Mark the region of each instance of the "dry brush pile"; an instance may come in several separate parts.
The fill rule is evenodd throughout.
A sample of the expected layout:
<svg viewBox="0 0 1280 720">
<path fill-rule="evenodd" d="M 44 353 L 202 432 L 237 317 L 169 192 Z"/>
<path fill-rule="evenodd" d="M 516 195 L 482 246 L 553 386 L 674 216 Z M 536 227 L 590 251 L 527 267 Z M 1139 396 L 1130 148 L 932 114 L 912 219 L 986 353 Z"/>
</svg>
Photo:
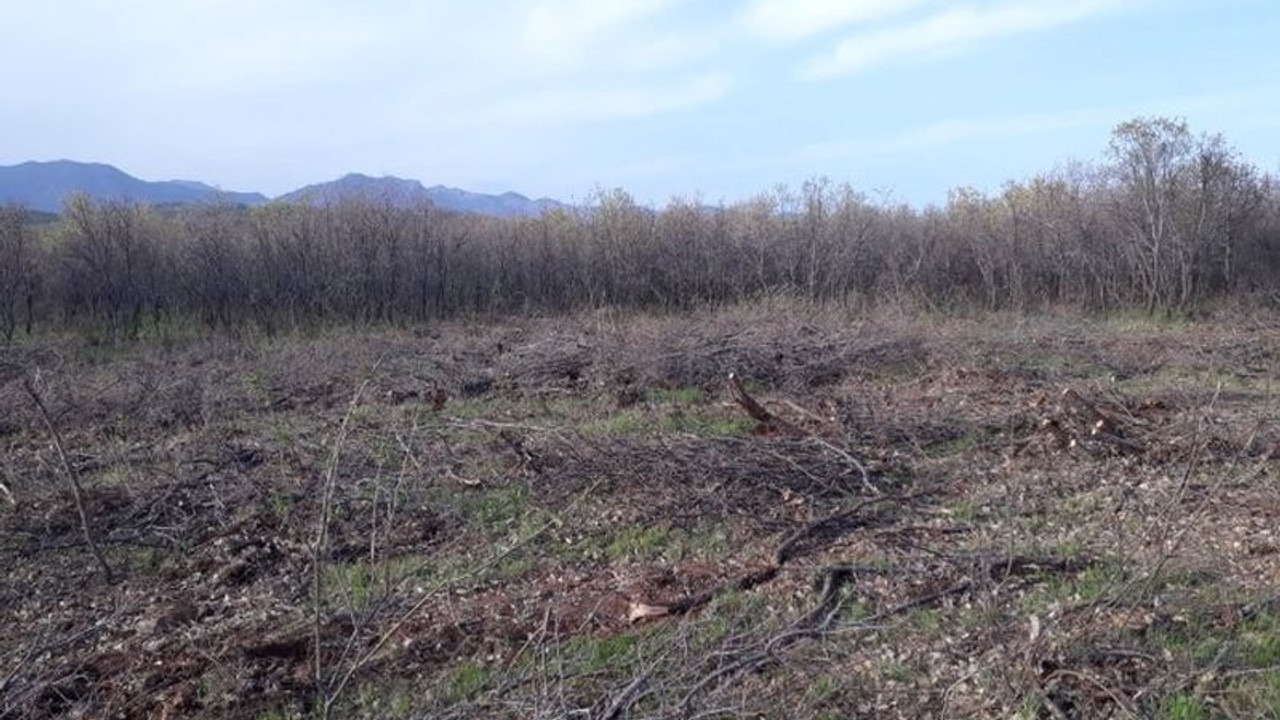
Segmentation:
<svg viewBox="0 0 1280 720">
<path fill-rule="evenodd" d="M 515 325 L 459 326 L 259 342 L 215 340 L 172 348 L 97 349 L 66 342 L 4 352 L 0 391 L 0 554 L 0 717 L 847 717 L 1251 717 L 1280 712 L 1280 559 L 1276 381 L 1280 327 L 1271 315 L 1187 326 L 1055 319 L 868 319 L 777 303 L 676 317 L 601 315 Z"/>
</svg>

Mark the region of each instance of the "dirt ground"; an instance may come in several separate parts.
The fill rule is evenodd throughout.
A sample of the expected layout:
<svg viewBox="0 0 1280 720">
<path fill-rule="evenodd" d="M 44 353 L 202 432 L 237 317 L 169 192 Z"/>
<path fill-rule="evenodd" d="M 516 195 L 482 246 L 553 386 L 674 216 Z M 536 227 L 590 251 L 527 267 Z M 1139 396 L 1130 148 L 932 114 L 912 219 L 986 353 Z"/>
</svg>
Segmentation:
<svg viewBox="0 0 1280 720">
<path fill-rule="evenodd" d="M 1225 314 L 1193 323 L 1066 316 L 867 317 L 780 301 L 669 318 L 597 313 L 566 319 L 336 332 L 285 338 L 153 340 L 120 349 L 54 338 L 0 352 L 0 718 L 846 718 L 1280 718 L 1280 314 Z"/>
</svg>

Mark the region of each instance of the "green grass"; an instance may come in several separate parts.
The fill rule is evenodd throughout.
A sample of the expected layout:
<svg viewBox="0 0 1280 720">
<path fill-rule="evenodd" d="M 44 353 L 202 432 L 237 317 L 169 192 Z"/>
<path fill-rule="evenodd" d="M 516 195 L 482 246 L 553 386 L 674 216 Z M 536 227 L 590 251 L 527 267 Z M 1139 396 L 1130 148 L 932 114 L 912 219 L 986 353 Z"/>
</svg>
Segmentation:
<svg viewBox="0 0 1280 720">
<path fill-rule="evenodd" d="M 129 466 L 113 465 L 101 471 L 93 481 L 93 485 L 99 487 L 117 487 L 126 488 L 131 487 L 133 479 L 131 475 Z"/>
<path fill-rule="evenodd" d="M 1219 392 L 1263 398 L 1271 396 L 1271 377 L 1253 377 L 1241 374 L 1224 367 L 1196 368 L 1165 366 L 1154 372 L 1129 378 L 1117 384 L 1127 394 L 1137 396 L 1147 395 L 1162 391 L 1188 392 L 1197 391 L 1208 394 Z"/>
<path fill-rule="evenodd" d="M 246 373 L 242 376 L 241 381 L 245 388 L 261 400 L 269 399 L 268 396 L 270 383 L 270 379 L 268 375 L 265 371 L 255 370 Z"/>
<path fill-rule="evenodd" d="M 1243 624 L 1238 637 L 1242 662 L 1250 668 L 1259 668 L 1280 666 L 1280 615 L 1264 613 L 1256 616 Z"/>
<path fill-rule="evenodd" d="M 517 398 L 498 396 L 485 396 L 472 398 L 456 398 L 448 400 L 442 412 L 445 417 L 455 420 L 552 421 L 567 421 L 588 415 L 596 404 L 590 397 L 559 397 L 551 399 L 535 398 Z M 424 421 L 435 413 L 422 406 L 406 405 Z"/>
<path fill-rule="evenodd" d="M 111 564 L 128 575 L 153 576 L 160 576 L 167 570 L 177 566 L 177 562 L 171 557 L 169 553 L 159 548 L 142 546 L 134 548 L 125 547 L 115 548 L 109 553 Z"/>
<path fill-rule="evenodd" d="M 639 635 L 626 633 L 612 636 L 600 637 L 578 635 L 566 644 L 564 654 L 575 659 L 574 665 L 577 672 L 583 674 L 605 672 L 614 669 L 635 652 L 640 642 Z"/>
<path fill-rule="evenodd" d="M 473 699 L 489 684 L 491 677 L 491 671 L 478 661 L 468 659 L 461 662 L 450 670 L 444 685 L 444 695 L 447 700 L 455 703 Z"/>
<path fill-rule="evenodd" d="M 456 497 L 458 509 L 470 525 L 489 535 L 504 535 L 516 527 L 529 510 L 528 491 L 524 485 L 511 485 L 504 487 L 479 490 L 472 493 L 463 493 Z"/>
<path fill-rule="evenodd" d="M 731 415 L 710 406 L 687 407 L 674 405 L 663 412 L 641 407 L 634 407 L 619 411 L 606 418 L 586 421 L 579 428 L 587 435 L 610 437 L 652 437 L 667 434 L 690 434 L 709 437 L 745 437 L 751 434 L 756 422 L 735 414 Z"/>
<path fill-rule="evenodd" d="M 696 405 L 706 405 L 711 398 L 705 389 L 694 387 L 678 387 L 676 388 L 661 388 L 652 390 L 648 394 L 650 400 L 657 403 L 689 406 Z"/>
<path fill-rule="evenodd" d="M 906 626 L 926 635 L 932 636 L 944 631 L 943 619 L 939 611 L 933 608 L 924 608 L 911 611 L 906 617 Z"/>
<path fill-rule="evenodd" d="M 663 554 L 672 535 L 671 528 L 657 526 L 655 527 L 628 527 L 620 529 L 603 548 L 603 555 L 611 561 L 642 560 L 650 559 Z"/>
<path fill-rule="evenodd" d="M 690 531 L 663 525 L 648 527 L 629 526 L 621 528 L 581 544 L 576 552 L 590 560 L 605 560 L 613 563 L 630 562 L 649 562 L 661 559 L 671 563 L 688 559 L 714 556 L 729 551 L 729 533 L 722 528 L 713 527 L 701 528 Z"/>
<path fill-rule="evenodd" d="M 614 414 L 606 418 L 590 420 L 581 425 L 580 429 L 585 435 L 608 437 L 621 437 L 638 436 L 650 434 L 654 429 L 654 425 L 650 419 L 646 418 L 642 412 L 635 409 L 627 409 Z"/>
<path fill-rule="evenodd" d="M 683 433 L 711 437 L 745 437 L 750 435 L 757 423 L 749 419 L 737 416 L 729 417 L 706 414 L 694 414 L 679 412 L 669 414 L 663 419 L 662 430 L 671 433 Z"/>
<path fill-rule="evenodd" d="M 440 577 L 454 577 L 460 569 L 467 566 L 468 560 L 451 556 L 440 558 L 432 556 L 406 555 L 372 562 L 366 558 L 347 562 L 325 564 L 322 568 L 321 580 L 325 601 L 332 603 L 338 603 L 351 610 L 358 611 L 363 610 L 394 592 L 407 578 L 416 577 L 424 579 Z"/>
<path fill-rule="evenodd" d="M 1167 699 L 1162 710 L 1161 717 L 1165 720 L 1207 720 L 1209 716 L 1209 709 L 1205 702 L 1200 698 L 1188 693 L 1178 693 Z"/>
<path fill-rule="evenodd" d="M 979 498 L 966 497 L 947 506 L 946 511 L 956 522 L 968 524 L 982 521 L 992 510 Z"/>
<path fill-rule="evenodd" d="M 1158 312 L 1152 313 L 1140 308 L 1133 308 L 1122 310 L 1117 310 L 1107 315 L 1102 324 L 1107 329 L 1123 334 L 1144 331 L 1154 331 L 1189 328 L 1194 327 L 1196 323 L 1193 318 L 1184 313 Z"/>
<path fill-rule="evenodd" d="M 1129 578 L 1129 572 L 1120 561 L 1111 562 L 1105 559 L 1098 559 L 1091 566 L 1073 574 L 1050 574 L 1042 578 L 1020 601 L 1021 611 L 1035 613 L 1043 612 L 1055 606 L 1080 604 L 1085 605 L 1109 599 Z M 1055 549 L 1053 554 L 1059 557 L 1071 557 L 1079 554 L 1079 545 L 1069 543 L 1064 550 Z"/>
<path fill-rule="evenodd" d="M 839 693 L 841 685 L 840 680 L 828 673 L 820 673 L 811 680 L 805 691 L 805 697 L 808 702 L 819 704 L 831 699 Z"/>
<path fill-rule="evenodd" d="M 910 682 L 915 676 L 914 672 L 910 667 L 899 661 L 891 660 L 880 663 L 878 671 L 882 678 L 891 682 L 902 683 Z"/>
<path fill-rule="evenodd" d="M 1193 720 L 1212 717 L 1235 717 L 1280 718 L 1280 612 L 1270 609 L 1233 624 L 1223 624 L 1214 608 L 1216 604 L 1203 597 L 1193 596 L 1186 600 L 1189 609 L 1140 633 L 1147 647 L 1172 655 L 1177 663 L 1188 667 L 1208 681 L 1207 694 L 1215 698 L 1213 706 L 1198 692 L 1181 691 L 1165 698 L 1160 705 L 1158 717 L 1168 720 Z M 1214 708 L 1219 704 L 1223 711 Z"/>
<path fill-rule="evenodd" d="M 401 682 L 392 684 L 378 683 L 367 683 L 360 686 L 334 717 L 377 718 L 381 720 L 408 718 L 413 717 L 424 695 L 420 688 Z"/>
</svg>

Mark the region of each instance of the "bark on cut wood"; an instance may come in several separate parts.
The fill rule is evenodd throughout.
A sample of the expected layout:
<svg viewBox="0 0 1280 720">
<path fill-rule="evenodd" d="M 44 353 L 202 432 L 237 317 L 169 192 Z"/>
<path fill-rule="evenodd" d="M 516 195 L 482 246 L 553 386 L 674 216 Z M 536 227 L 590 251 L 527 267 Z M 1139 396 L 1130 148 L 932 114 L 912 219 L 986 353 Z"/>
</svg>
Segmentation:
<svg viewBox="0 0 1280 720">
<path fill-rule="evenodd" d="M 671 614 L 671 608 L 664 605 L 654 605 L 641 602 L 631 601 L 628 613 L 628 621 L 633 623 L 643 619 L 658 617 L 663 617 Z"/>
<path fill-rule="evenodd" d="M 730 373 L 728 379 L 730 388 L 734 401 L 752 418 L 759 424 L 757 430 L 763 433 L 781 433 L 802 435 L 806 434 L 793 424 L 777 416 L 766 408 L 748 393 L 741 380 L 735 373 Z"/>
</svg>

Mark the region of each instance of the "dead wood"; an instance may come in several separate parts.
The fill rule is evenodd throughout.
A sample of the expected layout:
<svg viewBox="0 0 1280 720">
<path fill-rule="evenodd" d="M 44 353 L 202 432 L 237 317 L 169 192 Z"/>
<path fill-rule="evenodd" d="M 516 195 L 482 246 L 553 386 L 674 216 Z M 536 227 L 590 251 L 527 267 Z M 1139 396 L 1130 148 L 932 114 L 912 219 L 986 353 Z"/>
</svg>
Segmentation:
<svg viewBox="0 0 1280 720">
<path fill-rule="evenodd" d="M 707 604 L 718 595 L 730 589 L 742 591 L 749 590 L 775 578 L 780 568 L 774 564 L 746 573 L 731 581 L 717 586 L 711 589 L 682 599 L 668 605 L 669 614 L 684 614 Z"/>
<path fill-rule="evenodd" d="M 821 636 L 826 632 L 839 607 L 838 594 L 841 587 L 854 575 L 837 571 L 824 572 L 823 590 L 816 606 L 789 629 L 773 636 L 758 645 L 758 649 L 743 655 L 740 659 L 717 670 L 699 681 L 684 697 L 679 706 L 686 717 L 694 699 L 710 687 L 719 688 L 734 678 L 779 660 L 777 653 L 801 640 Z M 914 609 L 938 603 L 949 597 L 967 592 L 975 587 L 972 580 L 964 579 L 946 588 L 911 599 L 875 614 L 858 624 L 869 630 L 878 622 Z"/>
<path fill-rule="evenodd" d="M 68 460 L 61 434 L 55 425 L 37 385 L 40 376 L 37 370 L 35 379 L 28 374 L 22 378 L 23 388 L 36 409 L 46 429 L 49 433 L 58 459 L 60 472 L 70 488 L 79 520 L 82 534 L 85 542 L 100 568 L 108 584 L 114 583 L 115 578 L 112 570 L 91 532 L 88 515 L 85 508 L 84 493 L 78 477 Z"/>
<path fill-rule="evenodd" d="M 857 527 L 858 523 L 853 522 L 862 510 L 870 506 L 891 501 L 903 502 L 921 497 L 923 493 L 904 496 L 883 496 L 866 500 L 852 508 L 810 523 L 791 534 L 779 545 L 774 554 L 774 564 L 780 566 L 795 556 L 797 546 L 803 541 L 813 536 L 834 531 L 841 534 Z"/>
<path fill-rule="evenodd" d="M 641 619 L 686 614 L 707 604 L 717 596 L 729 590 L 746 591 L 773 580 L 785 564 L 797 555 L 797 548 L 804 540 L 827 533 L 842 534 L 862 525 L 857 520 L 860 512 L 869 506 L 893 500 L 901 502 L 920 497 L 923 493 L 913 495 L 878 497 L 863 501 L 853 508 L 810 523 L 786 537 L 774 552 L 769 564 L 751 571 L 699 593 L 687 596 L 676 601 L 660 605 L 633 601 L 630 616 L 633 622 Z M 828 570 L 828 575 L 837 574 L 843 582 L 854 575 L 843 566 L 836 566 Z"/>
<path fill-rule="evenodd" d="M 1091 432 L 1091 437 L 1096 440 L 1107 445 L 1114 447 L 1126 453 L 1139 454 L 1146 452 L 1146 447 L 1142 444 L 1125 438 L 1111 432 L 1104 430 L 1102 425 L 1095 425 Z"/>
<path fill-rule="evenodd" d="M 1117 423 L 1111 415 L 1102 411 L 1096 404 L 1088 400 L 1073 388 L 1066 388 L 1061 395 L 1068 406 L 1086 417 L 1089 425 L 1106 429 L 1117 428 Z"/>
<path fill-rule="evenodd" d="M 841 606 L 840 590 L 859 575 L 871 573 L 901 573 L 902 569 L 864 568 L 859 566 L 831 565 L 820 568 L 819 575 L 821 581 L 818 599 L 813 608 L 788 628 L 761 642 L 733 662 L 718 669 L 701 680 L 686 694 L 681 704 L 682 712 L 687 715 L 691 704 L 697 696 L 712 687 L 718 688 L 747 672 L 756 670 L 772 662 L 781 662 L 776 653 L 801 640 L 820 637 L 828 632 Z M 858 627 L 869 630 L 874 629 L 877 623 L 919 608 L 934 605 L 954 596 L 970 592 L 984 582 L 997 581 L 1013 576 L 1031 578 L 1033 582 L 1055 574 L 1078 572 L 1094 562 L 1087 558 L 1061 558 L 1052 556 L 1006 555 L 987 555 L 957 556 L 948 559 L 965 561 L 981 570 L 973 576 L 964 576 L 943 588 L 908 599 L 873 614 L 858 622 Z M 820 526 L 824 521 L 819 521 L 801 530 Z M 883 499 L 878 498 L 863 504 L 869 504 Z"/>
<path fill-rule="evenodd" d="M 841 457 L 850 467 L 859 474 L 862 485 L 873 495 L 878 495 L 882 492 L 871 482 L 871 476 L 865 465 L 849 452 L 816 433 L 805 429 L 774 414 L 748 393 L 741 379 L 734 373 L 730 373 L 728 377 L 730 390 L 736 403 L 752 418 L 758 422 L 756 430 L 757 434 L 786 434 L 806 437 Z M 802 414 L 822 424 L 829 422 L 793 402 L 787 401 L 788 405 Z"/>
<path fill-rule="evenodd" d="M 734 373 L 730 373 L 728 377 L 729 385 L 734 401 L 753 419 L 760 423 L 756 431 L 762 434 L 791 434 L 802 435 L 807 434 L 790 422 L 777 416 L 766 408 L 748 393 L 741 379 Z"/>
</svg>

